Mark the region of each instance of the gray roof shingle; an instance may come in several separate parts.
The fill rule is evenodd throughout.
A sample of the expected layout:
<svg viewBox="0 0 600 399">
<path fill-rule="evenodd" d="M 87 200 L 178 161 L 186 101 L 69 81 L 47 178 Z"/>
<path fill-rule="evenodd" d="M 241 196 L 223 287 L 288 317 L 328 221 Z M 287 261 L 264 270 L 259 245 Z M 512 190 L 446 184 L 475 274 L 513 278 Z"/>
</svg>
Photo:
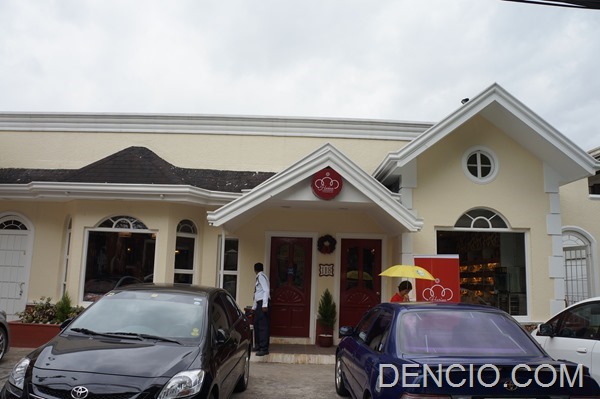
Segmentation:
<svg viewBox="0 0 600 399">
<path fill-rule="evenodd" d="M 56 169 L 20 169 L 12 168 L 0 169 L 0 184 L 25 184 L 35 181 L 43 181 L 83 183 L 162 184 L 169 185 L 188 185 L 212 191 L 237 192 L 255 187 L 275 174 L 270 172 L 232 171 L 205 169 L 195 169 L 179 168 L 167 162 L 145 147 L 129 147 L 79 169 L 74 170 Z"/>
</svg>

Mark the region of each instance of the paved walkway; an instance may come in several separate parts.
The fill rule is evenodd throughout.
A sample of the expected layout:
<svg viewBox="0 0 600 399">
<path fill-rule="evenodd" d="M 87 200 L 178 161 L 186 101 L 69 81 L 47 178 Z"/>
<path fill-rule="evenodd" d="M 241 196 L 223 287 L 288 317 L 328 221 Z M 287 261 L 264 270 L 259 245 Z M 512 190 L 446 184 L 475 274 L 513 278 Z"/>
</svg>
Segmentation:
<svg viewBox="0 0 600 399">
<path fill-rule="evenodd" d="M 253 354 L 250 369 L 250 379 L 248 389 L 242 393 L 234 394 L 232 399 L 253 399 L 258 397 L 269 398 L 303 399 L 307 398 L 335 398 L 334 373 L 333 359 L 336 347 L 328 348 L 322 348 L 312 345 L 271 345 L 270 349 L 270 355 L 263 357 L 257 357 Z M 0 387 L 4 385 L 15 363 L 33 349 L 11 348 L 4 359 L 0 361 Z M 318 361 L 322 363 L 307 364 L 307 360 Z M 288 363 L 274 362 L 278 360 L 287 360 Z M 322 364 L 331 360 L 331 364 Z"/>
</svg>

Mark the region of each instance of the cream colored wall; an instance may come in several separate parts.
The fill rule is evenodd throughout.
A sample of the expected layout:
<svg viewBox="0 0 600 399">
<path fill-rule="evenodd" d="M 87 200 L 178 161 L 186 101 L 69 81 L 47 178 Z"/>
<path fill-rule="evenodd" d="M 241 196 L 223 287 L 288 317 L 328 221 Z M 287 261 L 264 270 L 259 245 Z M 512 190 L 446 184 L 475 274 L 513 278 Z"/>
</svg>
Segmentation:
<svg viewBox="0 0 600 399">
<path fill-rule="evenodd" d="M 332 144 L 368 172 L 372 172 L 389 152 L 396 151 L 407 143 L 401 140 L 351 139 L 308 137 L 288 137 L 182 134 L 120 133 L 10 132 L 0 131 L 0 140 L 3 144 L 0 150 L 0 168 L 77 169 L 131 146 L 139 146 L 146 147 L 168 162 L 178 167 L 230 170 L 274 172 L 281 171 L 326 143 Z M 35 143 L 44 143 L 44 145 L 32 145 Z"/>
<path fill-rule="evenodd" d="M 462 214 L 473 208 L 488 207 L 502 215 L 514 230 L 526 232 L 526 261 L 530 274 L 528 280 L 529 317 L 533 320 L 543 320 L 548 314 L 548 301 L 554 289 L 548 272 L 548 257 L 552 254 L 551 241 L 546 230 L 546 217 L 549 211 L 549 197 L 544 191 L 543 163 L 483 118 L 476 118 L 460 127 L 456 132 L 445 138 L 427 151 L 418 160 L 418 186 L 413 193 L 413 202 L 418 213 L 425 221 L 422 231 L 414 236 L 413 254 L 436 254 L 436 229 L 450 229 Z M 477 184 L 464 175 L 461 156 L 470 148 L 477 145 L 486 147 L 496 154 L 499 164 L 499 173 L 493 181 L 487 184 Z"/>
<path fill-rule="evenodd" d="M 60 297 L 63 272 L 67 221 L 72 218 L 72 228 L 69 269 L 67 279 L 67 289 L 73 299 L 81 303 L 86 244 L 86 231 L 94 227 L 101 221 L 110 216 L 125 215 L 139 219 L 152 231 L 157 233 L 155 253 L 155 282 L 173 282 L 175 244 L 177 223 L 185 218 L 195 222 L 199 232 L 197 259 L 199 265 L 207 265 L 198 269 L 194 278 L 196 282 L 214 286 L 216 282 L 217 247 L 216 238 L 217 229 L 207 227 L 206 209 L 184 205 L 144 202 L 106 201 L 74 201 L 67 203 L 26 202 L 2 203 L 2 210 L 10 210 L 22 215 L 31 221 L 34 227 L 34 247 L 28 291 L 28 303 L 47 295 L 55 300 Z"/>
</svg>

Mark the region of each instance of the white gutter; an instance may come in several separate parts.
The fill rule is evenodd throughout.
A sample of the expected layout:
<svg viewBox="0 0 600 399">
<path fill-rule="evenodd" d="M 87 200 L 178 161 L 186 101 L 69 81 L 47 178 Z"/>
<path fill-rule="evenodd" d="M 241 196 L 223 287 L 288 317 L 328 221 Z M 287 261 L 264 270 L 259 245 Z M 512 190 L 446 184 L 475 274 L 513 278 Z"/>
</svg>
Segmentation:
<svg viewBox="0 0 600 399">
<path fill-rule="evenodd" d="M 33 182 L 26 184 L 6 184 L 0 185 L 0 200 L 59 200 L 66 201 L 79 199 L 98 200 L 131 200 L 152 201 L 183 202 L 201 205 L 220 206 L 229 203 L 243 194 L 207 190 L 191 186 L 169 185 L 114 184 L 104 183 L 67 183 L 45 182 Z"/>
</svg>

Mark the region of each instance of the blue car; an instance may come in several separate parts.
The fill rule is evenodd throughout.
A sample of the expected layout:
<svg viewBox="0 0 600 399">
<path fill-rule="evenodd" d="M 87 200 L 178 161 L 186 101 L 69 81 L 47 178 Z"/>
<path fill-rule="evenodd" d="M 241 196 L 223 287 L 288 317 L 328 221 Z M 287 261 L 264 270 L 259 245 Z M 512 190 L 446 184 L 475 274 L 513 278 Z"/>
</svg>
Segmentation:
<svg viewBox="0 0 600 399">
<path fill-rule="evenodd" d="M 431 302 L 427 303 L 383 303 L 369 310 L 355 327 L 340 327 L 341 340 L 336 351 L 335 384 L 338 395 L 356 398 L 433 399 L 562 398 L 600 398 L 600 388 L 584 365 L 552 359 L 520 324 L 505 312 L 489 306 L 454 303 Z"/>
</svg>

